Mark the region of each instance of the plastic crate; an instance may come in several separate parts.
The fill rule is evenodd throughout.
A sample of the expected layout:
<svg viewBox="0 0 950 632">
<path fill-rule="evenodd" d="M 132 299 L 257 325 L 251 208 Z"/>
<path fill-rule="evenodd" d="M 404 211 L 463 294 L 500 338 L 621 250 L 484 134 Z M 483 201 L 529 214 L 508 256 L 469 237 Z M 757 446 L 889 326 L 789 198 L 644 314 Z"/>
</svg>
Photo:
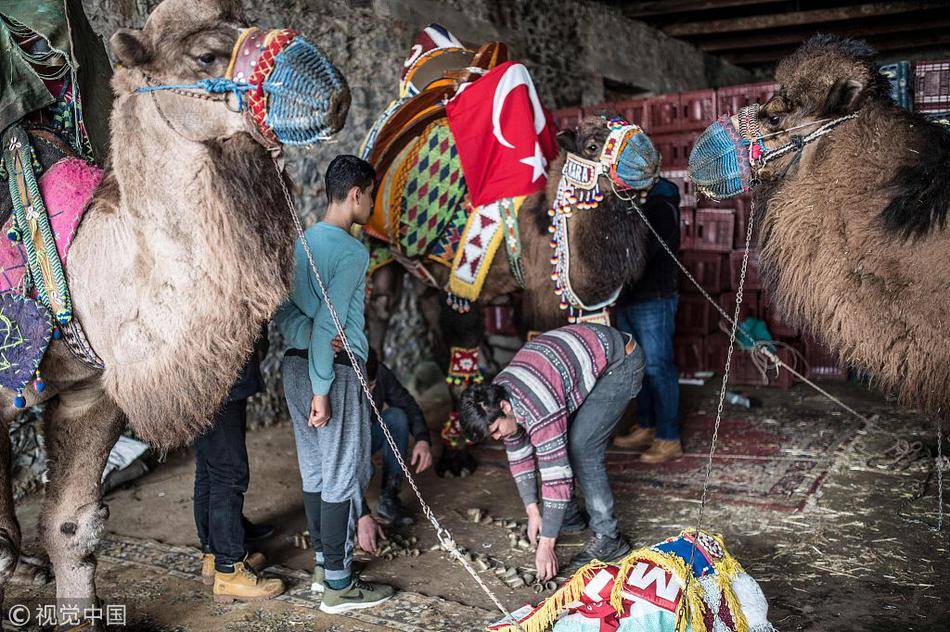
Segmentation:
<svg viewBox="0 0 950 632">
<path fill-rule="evenodd" d="M 693 373 L 697 371 L 707 370 L 705 364 L 704 341 L 704 337 L 699 335 L 686 335 L 676 334 L 673 341 L 674 359 L 675 365 L 680 373 Z"/>
<path fill-rule="evenodd" d="M 812 338 L 805 336 L 803 340 L 805 358 L 809 366 L 807 377 L 814 379 L 823 379 L 844 381 L 848 379 L 849 372 L 848 368 L 833 351 L 820 344 Z"/>
<path fill-rule="evenodd" d="M 519 329 L 517 325 L 517 316 L 515 308 L 511 305 L 486 305 L 482 307 L 483 315 L 484 327 L 486 335 L 515 336 L 520 335 Z"/>
<path fill-rule="evenodd" d="M 688 176 L 688 172 L 684 169 L 675 169 L 673 170 L 665 170 L 661 171 L 660 175 L 674 183 L 679 190 L 680 196 L 680 207 L 695 207 L 697 199 L 694 186 Z"/>
<path fill-rule="evenodd" d="M 730 367 L 728 385 L 750 385 L 774 387 L 784 389 L 791 388 L 797 380 L 787 369 L 780 367 L 777 371 L 773 369 L 767 370 L 764 376 L 753 361 L 751 353 L 743 349 L 737 343 L 734 347 Z M 714 371 L 721 375 L 724 370 L 729 340 L 728 336 L 721 332 L 708 334 L 704 339 L 703 347 L 707 369 Z M 785 348 L 779 348 L 776 354 L 783 363 L 795 367 L 795 360 L 792 352 Z"/>
<path fill-rule="evenodd" d="M 746 84 L 716 89 L 716 118 L 725 114 L 731 115 L 737 113 L 740 108 L 756 103 L 765 104 L 775 93 L 781 85 L 775 82 L 762 82 L 764 83 Z"/>
<path fill-rule="evenodd" d="M 717 252 L 730 252 L 733 248 L 733 239 L 735 218 L 733 209 L 720 209 L 698 208 L 695 212 L 695 228 L 692 243 L 693 250 L 703 250 Z"/>
<path fill-rule="evenodd" d="M 649 123 L 649 99 L 634 99 L 632 100 L 621 101 L 606 103 L 599 106 L 585 108 L 589 111 L 597 111 L 598 108 L 611 111 L 615 111 L 626 121 L 640 126 L 646 132 L 650 132 Z"/>
<path fill-rule="evenodd" d="M 680 130 L 703 130 L 717 118 L 716 90 L 708 89 L 703 90 L 680 93 L 680 109 L 681 113 Z"/>
<path fill-rule="evenodd" d="M 584 116 L 584 110 L 581 108 L 564 108 L 566 109 L 555 110 L 552 114 L 557 129 L 562 130 L 575 128 Z"/>
<path fill-rule="evenodd" d="M 706 334 L 713 331 L 718 327 L 719 315 L 715 307 L 708 302 L 705 297 L 700 294 L 683 294 L 679 298 L 676 320 L 676 331 L 686 334 Z"/>
<path fill-rule="evenodd" d="M 682 261 L 684 265 L 706 292 L 715 295 L 729 288 L 728 255 L 713 252 L 697 251 L 685 251 L 682 256 Z M 694 285 L 686 278 L 681 278 L 680 288 L 683 293 L 699 293 Z"/>
<path fill-rule="evenodd" d="M 687 250 L 691 249 L 692 241 L 695 227 L 694 224 L 694 209 L 689 207 L 680 207 L 680 250 Z"/>
<path fill-rule="evenodd" d="M 750 317 L 764 319 L 760 299 L 760 292 L 756 291 L 743 292 L 743 298 L 739 318 L 740 322 Z M 719 303 L 730 317 L 734 316 L 736 301 L 736 291 L 731 291 L 720 294 Z"/>
<path fill-rule="evenodd" d="M 762 291 L 760 294 L 760 305 L 762 314 L 762 318 L 766 323 L 771 334 L 775 337 L 794 337 L 798 336 L 800 332 L 797 328 L 786 322 L 778 306 L 772 299 L 768 292 Z"/>
<path fill-rule="evenodd" d="M 650 100 L 649 113 L 650 126 L 649 130 L 651 134 L 661 134 L 682 131 L 682 117 L 680 103 L 680 95 L 677 93 L 655 97 Z"/>
<path fill-rule="evenodd" d="M 685 170 L 688 166 L 689 157 L 697 136 L 696 132 L 689 131 L 663 134 L 651 134 L 650 139 L 661 155 L 661 165 L 666 169 Z"/>
<path fill-rule="evenodd" d="M 914 103 L 914 109 L 923 112 L 943 112 L 950 111 L 950 60 L 942 60 L 940 61 L 917 62 L 915 70 Z"/>
<path fill-rule="evenodd" d="M 730 200 L 729 203 L 735 207 L 734 237 L 733 241 L 734 249 L 744 249 L 748 225 L 748 221 L 751 210 L 751 194 L 744 194 Z M 758 237 L 760 230 L 760 221 L 753 228 L 753 233 L 750 246 L 755 247 L 758 242 Z"/>
<path fill-rule="evenodd" d="M 744 286 L 744 290 L 761 290 L 765 288 L 759 270 L 759 254 L 758 250 L 754 248 L 750 248 L 747 268 Z M 740 278 L 744 250 L 734 250 L 729 254 L 730 282 L 730 288 L 734 290 L 738 289 Z"/>
<path fill-rule="evenodd" d="M 897 62 L 897 63 L 884 65 L 880 67 L 879 72 L 889 80 L 890 84 L 890 95 L 895 104 L 902 108 L 909 110 L 913 108 L 912 85 L 914 80 L 911 71 L 911 65 L 908 61 Z"/>
</svg>

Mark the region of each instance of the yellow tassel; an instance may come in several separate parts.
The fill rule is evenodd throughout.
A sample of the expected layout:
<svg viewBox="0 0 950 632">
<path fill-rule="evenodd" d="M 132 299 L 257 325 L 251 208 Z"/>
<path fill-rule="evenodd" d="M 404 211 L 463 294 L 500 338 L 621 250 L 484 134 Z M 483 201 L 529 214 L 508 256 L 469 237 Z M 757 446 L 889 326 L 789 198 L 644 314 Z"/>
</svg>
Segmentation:
<svg viewBox="0 0 950 632">
<path fill-rule="evenodd" d="M 595 560 L 579 569 L 567 582 L 544 602 L 544 606 L 535 612 L 521 624 L 521 629 L 525 632 L 543 632 L 550 628 L 562 610 L 569 604 L 579 601 L 584 588 L 593 576 L 607 565 Z M 518 628 L 510 625 L 504 632 L 515 632 Z"/>
</svg>

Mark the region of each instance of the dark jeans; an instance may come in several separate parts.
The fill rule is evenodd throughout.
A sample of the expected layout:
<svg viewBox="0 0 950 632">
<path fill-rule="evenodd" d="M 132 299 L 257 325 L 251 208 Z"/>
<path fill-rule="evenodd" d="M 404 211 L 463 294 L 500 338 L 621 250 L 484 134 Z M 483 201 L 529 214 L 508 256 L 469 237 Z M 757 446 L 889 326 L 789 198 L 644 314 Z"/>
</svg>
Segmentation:
<svg viewBox="0 0 950 632">
<path fill-rule="evenodd" d="M 575 480 L 585 498 L 587 511 L 590 516 L 590 528 L 595 534 L 613 537 L 618 535 L 617 521 L 613 510 L 614 502 L 606 469 L 605 454 L 616 426 L 623 415 L 629 402 L 640 390 L 644 369 L 644 355 L 639 345 L 619 365 L 600 377 L 593 389 L 573 416 L 568 429 L 568 448 L 570 461 Z M 567 508 L 565 520 L 578 510 L 573 501 Z"/>
<path fill-rule="evenodd" d="M 249 482 L 249 468 L 245 441 L 246 431 L 246 398 L 225 403 L 219 411 L 211 428 L 195 440 L 194 445 L 196 459 L 195 484 L 193 507 L 198 535 L 203 551 L 214 554 L 216 565 L 221 571 L 229 571 L 232 564 L 245 558 L 244 535 L 242 513 L 244 498 Z"/>
<path fill-rule="evenodd" d="M 382 450 L 383 467 L 382 480 L 382 488 L 384 492 L 388 490 L 398 492 L 402 479 L 403 473 L 389 444 L 386 440 L 383 432 L 378 423 L 374 421 L 371 427 L 371 454 Z M 400 408 L 389 408 L 382 412 L 382 418 L 383 422 L 389 430 L 398 447 L 401 456 L 406 460 L 408 455 L 409 433 L 409 422 L 406 413 Z"/>
<path fill-rule="evenodd" d="M 637 415 L 639 425 L 643 427 L 656 427 L 656 438 L 670 440 L 679 439 L 679 390 L 678 375 L 673 356 L 673 338 L 678 300 L 678 295 L 666 298 L 656 299 L 631 304 L 617 311 L 618 328 L 632 334 L 643 348 L 646 359 L 643 388 L 637 399 Z"/>
</svg>

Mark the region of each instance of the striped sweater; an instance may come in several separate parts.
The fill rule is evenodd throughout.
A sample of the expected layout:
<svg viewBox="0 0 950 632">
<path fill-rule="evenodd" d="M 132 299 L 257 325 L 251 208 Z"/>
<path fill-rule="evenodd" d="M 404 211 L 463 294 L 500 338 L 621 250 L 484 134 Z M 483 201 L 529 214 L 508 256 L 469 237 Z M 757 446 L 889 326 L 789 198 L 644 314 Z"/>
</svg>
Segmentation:
<svg viewBox="0 0 950 632">
<path fill-rule="evenodd" d="M 556 538 L 573 490 L 573 474 L 568 455 L 567 436 L 569 419 L 582 404 L 600 377 L 625 358 L 625 335 L 613 328 L 594 324 L 578 324 L 563 327 L 540 335 L 518 352 L 509 365 L 493 381 L 505 387 L 518 425 L 517 431 L 505 441 L 510 468 L 525 506 L 538 502 L 536 472 L 540 471 L 543 505 L 543 522 L 541 536 Z"/>
</svg>

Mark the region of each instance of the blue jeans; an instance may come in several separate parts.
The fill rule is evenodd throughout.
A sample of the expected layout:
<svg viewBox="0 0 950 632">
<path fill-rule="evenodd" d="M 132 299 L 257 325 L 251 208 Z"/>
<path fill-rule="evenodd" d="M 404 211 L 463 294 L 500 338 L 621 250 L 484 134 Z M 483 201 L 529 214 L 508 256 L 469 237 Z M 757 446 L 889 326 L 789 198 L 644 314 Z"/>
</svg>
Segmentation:
<svg viewBox="0 0 950 632">
<path fill-rule="evenodd" d="M 390 490 L 398 492 L 403 476 L 402 471 L 389 444 L 385 439 L 383 432 L 378 423 L 374 421 L 371 428 L 371 453 L 374 454 L 382 449 L 383 464 L 382 487 L 384 491 Z M 396 443 L 400 453 L 404 460 L 408 459 L 409 426 L 408 415 L 400 408 L 388 408 L 382 412 L 382 419 Z"/>
<path fill-rule="evenodd" d="M 634 303 L 618 310 L 618 328 L 633 335 L 644 351 L 646 359 L 643 387 L 636 401 L 638 421 L 641 427 L 656 427 L 656 438 L 670 440 L 679 439 L 679 391 L 678 374 L 673 357 L 673 338 L 678 300 L 678 295 L 667 298 L 655 299 Z"/>
</svg>

